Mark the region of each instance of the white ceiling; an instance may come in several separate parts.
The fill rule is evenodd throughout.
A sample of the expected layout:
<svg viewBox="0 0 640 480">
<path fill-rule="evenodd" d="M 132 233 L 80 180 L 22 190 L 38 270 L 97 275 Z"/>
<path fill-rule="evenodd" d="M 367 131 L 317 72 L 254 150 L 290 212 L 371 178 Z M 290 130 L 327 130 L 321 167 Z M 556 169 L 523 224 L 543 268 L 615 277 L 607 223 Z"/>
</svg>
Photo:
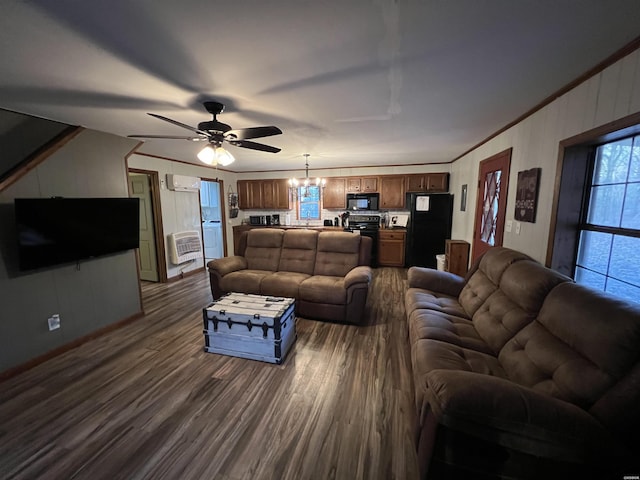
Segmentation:
<svg viewBox="0 0 640 480">
<path fill-rule="evenodd" d="M 103 2 L 70 0 L 0 0 L 0 108 L 125 136 L 131 134 L 189 135 L 189 131 L 145 115 L 150 111 L 190 125 L 211 119 L 200 103 L 213 98 L 228 106 L 218 119 L 236 128 L 275 124 L 285 133 L 257 141 L 283 148 L 277 155 L 230 146 L 237 160 L 230 168 L 235 171 L 298 169 L 304 164 L 303 153 L 309 153 L 310 168 L 431 163 L 450 161 L 512 121 L 640 35 L 640 0 L 241 0 L 229 1 L 181 0 L 112 0 Z M 194 156 L 203 144 L 177 140 L 149 140 L 139 149 L 143 152 L 198 163 Z"/>
</svg>

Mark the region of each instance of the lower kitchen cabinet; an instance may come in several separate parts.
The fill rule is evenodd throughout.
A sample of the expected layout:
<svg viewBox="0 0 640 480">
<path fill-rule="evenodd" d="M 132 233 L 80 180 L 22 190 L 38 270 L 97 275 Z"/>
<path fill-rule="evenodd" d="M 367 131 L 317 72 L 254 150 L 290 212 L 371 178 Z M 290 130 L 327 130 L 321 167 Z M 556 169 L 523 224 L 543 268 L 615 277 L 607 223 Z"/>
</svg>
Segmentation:
<svg viewBox="0 0 640 480">
<path fill-rule="evenodd" d="M 379 243 L 378 248 L 378 262 L 379 266 L 384 266 L 403 267 L 405 262 L 405 245 L 406 231 L 404 230 L 386 229 L 380 229 L 378 239 Z"/>
</svg>

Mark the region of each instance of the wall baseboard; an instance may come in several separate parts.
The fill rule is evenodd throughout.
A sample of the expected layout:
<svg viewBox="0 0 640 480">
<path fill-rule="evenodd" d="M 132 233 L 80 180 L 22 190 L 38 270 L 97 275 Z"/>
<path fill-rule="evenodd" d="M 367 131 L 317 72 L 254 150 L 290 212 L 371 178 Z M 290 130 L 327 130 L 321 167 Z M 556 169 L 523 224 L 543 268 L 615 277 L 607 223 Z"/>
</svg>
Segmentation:
<svg viewBox="0 0 640 480">
<path fill-rule="evenodd" d="M 175 282 L 180 280 L 186 277 L 201 273 L 206 271 L 204 266 L 196 269 L 186 272 L 180 274 L 172 277 L 169 277 L 167 281 L 170 282 Z"/>
<path fill-rule="evenodd" d="M 93 340 L 110 332 L 118 329 L 141 318 L 146 314 L 142 311 L 131 316 L 106 326 L 63 345 L 41 355 L 22 364 L 12 367 L 7 370 L 0 372 L 0 383 L 11 378 L 53 358 L 69 351 L 91 340 Z"/>
</svg>

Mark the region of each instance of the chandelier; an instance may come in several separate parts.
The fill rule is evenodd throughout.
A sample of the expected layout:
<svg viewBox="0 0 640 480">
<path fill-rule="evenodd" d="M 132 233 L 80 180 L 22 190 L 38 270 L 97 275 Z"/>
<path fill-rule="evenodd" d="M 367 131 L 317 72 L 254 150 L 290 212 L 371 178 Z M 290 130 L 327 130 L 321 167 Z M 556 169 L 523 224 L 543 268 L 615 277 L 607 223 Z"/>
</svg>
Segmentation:
<svg viewBox="0 0 640 480">
<path fill-rule="evenodd" d="M 210 165 L 219 165 L 225 166 L 229 165 L 235 161 L 235 159 L 232 154 L 220 146 L 214 143 L 210 143 L 201 150 L 197 155 L 198 159 L 204 163 Z"/>
<path fill-rule="evenodd" d="M 302 186 L 302 197 L 307 199 L 310 195 L 309 187 L 312 186 L 312 180 L 309 177 L 309 170 L 308 159 L 310 155 L 307 153 L 303 155 L 305 158 L 305 178 L 300 180 L 293 177 L 288 180 L 289 187 L 292 194 L 295 199 L 298 194 L 298 187 Z M 313 186 L 314 185 L 321 188 L 325 188 L 326 183 L 326 179 L 318 177 L 317 176 L 313 182 Z"/>
</svg>

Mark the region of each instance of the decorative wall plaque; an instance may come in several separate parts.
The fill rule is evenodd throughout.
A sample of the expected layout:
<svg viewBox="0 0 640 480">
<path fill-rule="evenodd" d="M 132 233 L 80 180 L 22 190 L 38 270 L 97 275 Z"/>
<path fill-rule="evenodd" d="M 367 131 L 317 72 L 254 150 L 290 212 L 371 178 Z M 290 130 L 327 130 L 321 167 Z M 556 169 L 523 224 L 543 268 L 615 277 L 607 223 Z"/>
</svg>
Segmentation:
<svg viewBox="0 0 640 480">
<path fill-rule="evenodd" d="M 536 212 L 540 172 L 541 168 L 534 168 L 532 169 L 518 172 L 515 212 L 515 221 L 521 221 L 535 223 Z"/>
</svg>

